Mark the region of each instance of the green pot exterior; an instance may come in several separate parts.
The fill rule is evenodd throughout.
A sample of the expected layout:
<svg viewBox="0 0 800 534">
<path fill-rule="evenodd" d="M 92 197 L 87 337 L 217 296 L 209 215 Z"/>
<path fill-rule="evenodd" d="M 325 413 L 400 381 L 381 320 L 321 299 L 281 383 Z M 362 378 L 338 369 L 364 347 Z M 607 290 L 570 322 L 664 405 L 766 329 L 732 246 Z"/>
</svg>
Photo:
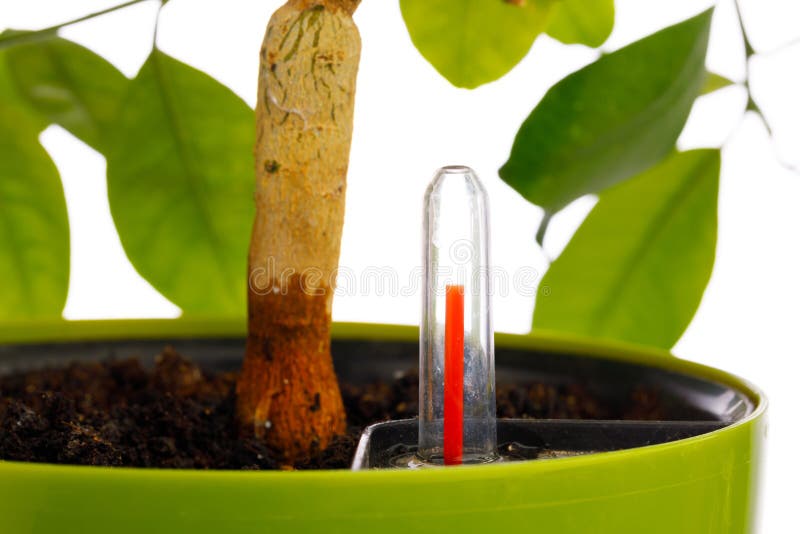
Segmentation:
<svg viewBox="0 0 800 534">
<path fill-rule="evenodd" d="M 761 455 L 766 428 L 766 400 L 752 385 L 721 371 L 677 359 L 665 352 L 613 343 L 584 340 L 551 334 L 530 336 L 497 335 L 497 346 L 554 351 L 641 363 L 716 380 L 746 392 L 755 403 L 754 413 L 729 427 L 697 437 L 649 447 L 552 460 L 415 471 L 400 470 L 277 472 L 204 471 L 105 468 L 0 462 L 0 533 L 136 533 L 353 532 L 465 532 L 528 531 L 558 533 L 741 533 L 754 531 Z M 245 326 L 239 323 L 164 321 L 54 323 L 37 329 L 34 324 L 0 328 L 0 343 L 36 341 L 149 337 L 242 335 Z M 335 324 L 334 332 L 339 338 L 391 340 L 416 339 L 416 328 L 377 325 Z"/>
</svg>

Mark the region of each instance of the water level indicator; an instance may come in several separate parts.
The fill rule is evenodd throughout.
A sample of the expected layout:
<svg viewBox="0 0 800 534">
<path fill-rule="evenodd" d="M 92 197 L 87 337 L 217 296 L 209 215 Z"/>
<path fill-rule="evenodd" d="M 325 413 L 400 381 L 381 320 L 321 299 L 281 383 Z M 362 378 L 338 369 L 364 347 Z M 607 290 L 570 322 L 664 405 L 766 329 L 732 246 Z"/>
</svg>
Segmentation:
<svg viewBox="0 0 800 534">
<path fill-rule="evenodd" d="M 470 167 L 450 166 L 439 170 L 426 191 L 424 203 L 423 246 L 424 273 L 423 300 L 420 334 L 420 410 L 417 461 L 425 465 L 453 465 L 490 462 L 497 459 L 493 333 L 489 292 L 489 253 L 487 196 L 484 188 Z"/>
</svg>

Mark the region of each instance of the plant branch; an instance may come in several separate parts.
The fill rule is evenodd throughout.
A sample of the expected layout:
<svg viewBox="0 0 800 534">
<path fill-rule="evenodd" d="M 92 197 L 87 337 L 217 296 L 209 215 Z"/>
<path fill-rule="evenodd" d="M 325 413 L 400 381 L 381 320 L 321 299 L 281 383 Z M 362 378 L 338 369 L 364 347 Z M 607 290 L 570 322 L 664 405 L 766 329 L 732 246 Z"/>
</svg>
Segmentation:
<svg viewBox="0 0 800 534">
<path fill-rule="evenodd" d="M 536 233 L 535 239 L 539 246 L 545 258 L 548 263 L 552 263 L 552 259 L 545 249 L 544 245 L 544 241 L 549 225 L 554 213 L 547 211 L 545 211 Z"/>
<path fill-rule="evenodd" d="M 750 85 L 750 60 L 756 53 L 748 36 L 744 24 L 739 0 L 734 0 L 734 5 L 736 10 L 737 18 L 745 50 L 745 76 L 743 84 L 748 94 L 747 110 L 753 111 L 757 113 L 761 113 L 760 109 L 753 99 L 752 97 Z"/>
<path fill-rule="evenodd" d="M 756 54 L 755 50 L 750 41 L 744 26 L 743 18 L 741 9 L 740 4 L 740 0 L 734 0 L 734 3 L 741 32 L 743 39 L 745 49 L 746 61 Z"/>
<path fill-rule="evenodd" d="M 756 114 L 763 124 L 766 130 L 776 158 L 779 164 L 790 171 L 796 173 L 800 173 L 800 168 L 784 160 L 781 156 L 775 143 L 774 134 L 773 130 L 763 111 L 753 98 L 750 82 L 751 69 L 750 68 L 750 60 L 758 54 L 755 50 L 749 38 L 745 27 L 739 0 L 734 0 L 734 4 L 745 50 L 745 77 L 743 85 L 747 92 L 748 99 L 745 112 L 752 112 Z M 790 46 L 800 41 L 800 37 L 780 47 L 780 49 Z"/>
<path fill-rule="evenodd" d="M 62 28 L 110 13 L 148 0 L 131 0 L 127 2 L 65 22 L 39 30 L 30 32 L 16 32 L 0 38 L 0 49 L 31 42 L 52 38 Z"/>
<path fill-rule="evenodd" d="M 158 35 L 161 12 L 164 6 L 169 0 L 161 0 L 156 14 L 155 19 L 153 30 L 152 40 L 151 47 L 151 52 L 157 48 L 157 39 Z"/>
<path fill-rule="evenodd" d="M 544 248 L 544 239 L 550 222 L 553 215 L 551 212 L 545 211 L 542 219 L 537 230 L 535 238 L 540 247 Z"/>
</svg>

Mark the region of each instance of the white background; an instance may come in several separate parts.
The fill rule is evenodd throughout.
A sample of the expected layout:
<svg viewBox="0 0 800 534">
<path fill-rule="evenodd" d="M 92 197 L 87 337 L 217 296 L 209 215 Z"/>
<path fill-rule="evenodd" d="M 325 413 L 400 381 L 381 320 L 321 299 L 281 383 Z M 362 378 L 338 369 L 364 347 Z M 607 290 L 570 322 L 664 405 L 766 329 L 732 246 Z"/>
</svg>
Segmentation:
<svg viewBox="0 0 800 534">
<path fill-rule="evenodd" d="M 800 356 L 800 282 L 796 273 L 800 272 L 800 175 L 788 171 L 777 158 L 800 167 L 800 45 L 782 46 L 800 37 L 800 3 L 795 0 L 743 0 L 744 16 L 756 50 L 767 53 L 751 62 L 755 98 L 767 113 L 776 135 L 775 144 L 769 142 L 763 124 L 752 114 L 741 119 L 746 97 L 741 87 L 731 87 L 699 100 L 679 141 L 682 148 L 725 146 L 721 179 L 717 260 L 710 285 L 694 322 L 674 350 L 677 355 L 740 374 L 764 388 L 771 401 L 766 483 L 761 493 L 763 533 L 799 532 L 795 505 L 800 467 L 796 454 L 800 445 L 797 361 Z M 529 55 L 505 78 L 470 92 L 453 88 L 424 61 L 410 43 L 395 0 L 365 0 L 356 15 L 363 42 L 341 264 L 360 274 L 368 267 L 393 267 L 402 283 L 419 263 L 421 196 L 435 168 L 448 163 L 467 164 L 476 169 L 489 190 L 493 213 L 493 262 L 510 273 L 527 266 L 544 273 L 547 256 L 556 257 L 594 202 L 589 198 L 579 200 L 554 219 L 542 253 L 532 241 L 541 213 L 501 182 L 495 172 L 505 160 L 518 126 L 552 83 L 596 58 L 597 52 L 581 46 L 565 46 L 542 35 Z M 181 312 L 149 286 L 128 264 L 112 226 L 105 194 L 105 159 L 58 127 L 50 127 L 41 137 L 62 172 L 72 227 L 72 272 L 65 316 L 72 319 L 114 317 L 175 317 Z M 260 42 L 270 14 L 281 3 L 273 0 L 172 0 L 163 12 L 158 45 L 168 53 L 215 76 L 253 106 Z M 132 78 L 147 56 L 156 2 L 147 2 L 64 30 L 62 34 L 102 54 Z M 617 19 L 613 35 L 602 48 L 609 51 L 701 11 L 713 2 L 696 0 L 617 0 Z M 113 5 L 109 0 L 3 0 L 0 4 L 0 27 L 38 29 Z M 336 299 L 334 314 L 336 320 L 417 323 L 419 298 L 363 291 Z M 715 15 L 707 64 L 710 69 L 738 81 L 744 77 L 743 50 L 732 2 L 722 0 Z M 530 327 L 533 298 L 512 292 L 494 297 L 496 330 L 525 333 Z"/>
</svg>

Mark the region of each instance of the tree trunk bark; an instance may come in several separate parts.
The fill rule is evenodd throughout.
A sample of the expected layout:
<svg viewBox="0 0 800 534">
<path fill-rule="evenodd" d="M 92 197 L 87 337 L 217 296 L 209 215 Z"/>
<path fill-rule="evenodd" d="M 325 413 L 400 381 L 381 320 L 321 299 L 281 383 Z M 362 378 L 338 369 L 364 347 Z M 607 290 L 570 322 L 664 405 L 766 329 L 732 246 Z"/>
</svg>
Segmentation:
<svg viewBox="0 0 800 534">
<path fill-rule="evenodd" d="M 346 179 L 352 130 L 355 84 L 360 52 L 360 37 L 351 16 L 359 1 L 353 0 L 290 0 L 273 14 L 266 31 L 260 55 L 258 100 L 256 108 L 257 138 L 255 149 L 257 209 L 249 253 L 248 334 L 244 364 L 237 385 L 239 419 L 244 431 L 261 437 L 284 452 L 289 463 L 327 446 L 334 435 L 345 431 L 345 413 L 330 353 L 331 309 L 344 215 Z"/>
</svg>

